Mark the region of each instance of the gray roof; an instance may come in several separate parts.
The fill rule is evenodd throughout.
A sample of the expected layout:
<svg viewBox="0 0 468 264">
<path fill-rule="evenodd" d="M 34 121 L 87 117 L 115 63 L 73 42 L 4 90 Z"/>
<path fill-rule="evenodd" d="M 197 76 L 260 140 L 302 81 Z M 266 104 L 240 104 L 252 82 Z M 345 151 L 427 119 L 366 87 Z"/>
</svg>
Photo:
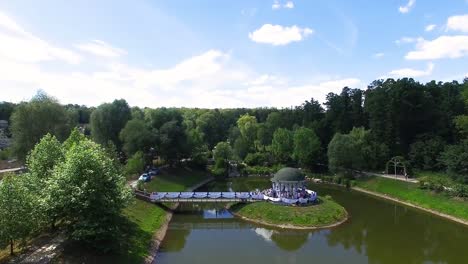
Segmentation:
<svg viewBox="0 0 468 264">
<path fill-rule="evenodd" d="M 295 168 L 286 167 L 281 169 L 274 175 L 274 177 L 270 180 L 274 182 L 283 181 L 302 181 L 306 180 L 304 175 L 299 169 Z"/>
</svg>

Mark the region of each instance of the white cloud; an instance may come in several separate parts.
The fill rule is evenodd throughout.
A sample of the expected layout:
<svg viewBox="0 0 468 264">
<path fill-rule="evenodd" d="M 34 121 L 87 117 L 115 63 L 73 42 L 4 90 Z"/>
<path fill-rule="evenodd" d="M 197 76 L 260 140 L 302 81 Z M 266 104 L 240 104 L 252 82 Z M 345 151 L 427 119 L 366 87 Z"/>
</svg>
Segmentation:
<svg viewBox="0 0 468 264">
<path fill-rule="evenodd" d="M 407 53 L 405 58 L 409 60 L 430 60 L 448 58 L 452 59 L 456 58 L 460 58 L 468 55 L 468 36 L 460 35 L 454 36 L 441 36 L 431 41 L 421 39 L 416 42 L 416 49 Z"/>
<path fill-rule="evenodd" d="M 446 28 L 447 30 L 456 31 L 460 31 L 466 33 L 468 33 L 468 14 L 464 15 L 460 15 L 452 16 L 448 18 Z"/>
<path fill-rule="evenodd" d="M 275 10 L 282 9 L 280 8 L 292 9 L 294 8 L 294 4 L 293 1 L 288 1 L 286 2 L 282 5 L 279 0 L 275 0 L 272 5 L 272 9 Z"/>
<path fill-rule="evenodd" d="M 428 32 L 429 32 L 435 29 L 436 25 L 434 24 L 429 24 L 431 25 L 427 25 L 425 28 L 425 31 Z"/>
<path fill-rule="evenodd" d="M 421 41 L 424 39 L 420 37 L 417 38 L 409 37 L 403 37 L 399 39 L 394 42 L 398 45 L 410 43 L 412 43 L 416 42 Z"/>
<path fill-rule="evenodd" d="M 405 14 L 403 13 L 408 13 L 413 7 L 416 1 L 417 0 L 409 0 L 407 4 L 404 6 L 400 6 L 399 8 L 399 12 Z"/>
<path fill-rule="evenodd" d="M 428 76 L 432 74 L 435 64 L 430 62 L 425 70 L 418 70 L 410 68 L 403 68 L 401 69 L 393 70 L 388 74 L 392 77 L 399 78 L 409 77 L 407 78 L 415 78 L 419 77 Z"/>
<path fill-rule="evenodd" d="M 290 9 L 294 8 L 294 3 L 291 1 L 287 1 L 284 5 L 283 7 L 286 8 Z"/>
<path fill-rule="evenodd" d="M 281 7 L 280 3 L 278 3 L 280 2 L 275 0 L 273 4 L 272 5 L 272 9 L 274 10 L 282 8 Z"/>
<path fill-rule="evenodd" d="M 178 106 L 215 108 L 273 106 L 278 107 L 287 107 L 300 104 L 312 97 L 323 103 L 328 92 L 340 92 L 344 86 L 359 87 L 362 82 L 356 78 L 327 77 L 320 80 L 290 80 L 286 77 L 277 74 L 259 73 L 233 58 L 232 54 L 214 49 L 181 60 L 170 67 L 144 67 L 127 64 L 116 57 L 111 62 L 87 56 L 84 65 L 68 64 L 74 60 L 66 56 L 71 54 L 79 56 L 67 49 L 59 48 L 25 31 L 11 19 L 0 15 L 0 36 L 4 41 L 0 41 L 0 84 L 3 100 L 18 102 L 22 100 L 27 100 L 36 93 L 37 89 L 41 89 L 56 97 L 64 104 L 71 103 L 97 105 L 119 98 L 125 98 L 130 104 L 143 107 Z M 5 48 L 5 40 L 11 38 L 22 38 L 11 44 L 10 50 Z M 302 34 L 311 34 L 305 29 L 281 27 L 281 29 L 298 31 Z M 29 51 L 26 56 L 19 53 L 14 56 L 9 55 L 6 51 L 14 52 L 18 46 L 23 53 Z M 97 53 L 104 56 L 117 55 L 98 51 Z M 52 60 L 59 66 L 54 68 L 48 64 Z M 111 43 L 101 46 L 112 47 Z M 284 43 L 275 39 L 274 43 Z M 99 45 L 104 43 L 94 41 Z"/>
<path fill-rule="evenodd" d="M 55 46 L 41 39 L 26 31 L 8 16 L 0 12 L 0 57 L 8 58 L 9 59 L 24 62 L 33 62 L 57 60 L 63 61 L 70 64 L 78 64 L 82 60 L 81 56 L 70 50 Z"/>
<path fill-rule="evenodd" d="M 119 57 L 128 53 L 124 50 L 119 48 L 114 47 L 103 41 L 99 40 L 93 40 L 93 41 L 76 45 L 77 48 L 83 51 L 89 52 L 90 53 L 96 56 L 112 58 L 114 58 Z"/>
<path fill-rule="evenodd" d="M 301 28 L 295 25 L 290 27 L 278 25 L 264 24 L 263 26 L 251 33 L 249 33 L 249 38 L 253 41 L 258 43 L 262 43 L 271 44 L 275 46 L 282 45 L 286 45 L 293 42 L 301 41 L 309 35 L 313 33 L 312 29 L 305 27 L 306 28 Z"/>
<path fill-rule="evenodd" d="M 385 54 L 381 52 L 379 53 L 375 53 L 374 56 L 376 58 L 381 58 L 385 56 Z"/>
</svg>

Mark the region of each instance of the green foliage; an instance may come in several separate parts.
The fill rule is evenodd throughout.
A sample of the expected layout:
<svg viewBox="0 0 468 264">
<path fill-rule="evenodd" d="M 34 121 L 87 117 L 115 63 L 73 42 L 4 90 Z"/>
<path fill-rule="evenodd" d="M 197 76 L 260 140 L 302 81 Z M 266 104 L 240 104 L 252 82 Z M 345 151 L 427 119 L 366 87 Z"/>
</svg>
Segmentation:
<svg viewBox="0 0 468 264">
<path fill-rule="evenodd" d="M 455 126 L 460 133 L 461 134 L 465 137 L 468 137 L 468 115 L 462 115 L 455 117 L 454 121 L 455 125 Z"/>
<path fill-rule="evenodd" d="M 59 216 L 67 223 L 70 238 L 83 244 L 104 251 L 111 250 L 119 233 L 121 211 L 127 204 L 130 198 L 130 191 L 126 184 L 125 179 L 116 168 L 114 162 L 100 146 L 86 139 L 74 145 L 66 153 L 65 161 L 55 166 L 52 177 L 48 182 L 47 191 L 51 207 L 60 212 Z"/>
<path fill-rule="evenodd" d="M 249 153 L 244 160 L 245 163 L 251 166 L 258 165 L 264 166 L 265 164 L 269 163 L 270 159 L 269 155 L 268 153 L 264 153 L 256 152 L 254 153 Z"/>
<path fill-rule="evenodd" d="M 57 102 L 57 100 L 42 93 L 38 93 L 30 102 L 22 103 L 16 107 L 11 117 L 11 130 L 13 137 L 13 150 L 19 160 L 25 160 L 28 153 L 41 138 L 48 133 L 56 136 L 58 140 L 62 141 L 68 136 L 72 125 L 72 123 L 64 107 Z"/>
<path fill-rule="evenodd" d="M 465 183 L 468 183 L 468 140 L 463 140 L 460 144 L 448 146 L 442 154 L 440 160 L 444 165 L 447 169 L 447 172 L 455 178 Z"/>
<path fill-rule="evenodd" d="M 9 148 L 5 148 L 7 149 L 0 150 L 0 160 L 8 160 L 11 156 L 11 149 Z"/>
<path fill-rule="evenodd" d="M 248 114 L 245 114 L 240 117 L 237 121 L 237 125 L 239 129 L 241 136 L 246 143 L 248 147 L 249 152 L 254 150 L 254 142 L 257 136 L 257 131 L 258 125 L 256 117 Z"/>
<path fill-rule="evenodd" d="M 51 134 L 47 134 L 38 143 L 31 152 L 27 159 L 27 164 L 31 175 L 44 183 L 48 179 L 52 176 L 52 172 L 55 166 L 64 160 L 64 153 L 62 148 L 62 144 L 53 136 Z"/>
<path fill-rule="evenodd" d="M 320 151 L 320 140 L 312 129 L 302 127 L 297 129 L 294 133 L 293 142 L 294 140 L 294 148 L 293 155 L 294 159 L 298 161 L 301 166 L 310 167 L 317 163 L 318 156 Z"/>
<path fill-rule="evenodd" d="M 294 149 L 293 132 L 289 130 L 282 128 L 278 128 L 274 133 L 270 149 L 276 161 L 280 163 L 288 163 L 291 158 Z"/>
<path fill-rule="evenodd" d="M 353 140 L 350 135 L 345 135 L 337 133 L 330 142 L 328 146 L 328 154 L 329 168 L 332 172 L 336 173 L 355 168 L 357 166 L 355 165 L 360 159 L 354 155 L 356 155 L 356 147 Z"/>
<path fill-rule="evenodd" d="M 127 155 L 131 156 L 135 153 L 140 150 L 146 152 L 155 145 L 156 140 L 155 136 L 149 129 L 143 120 L 139 119 L 132 119 L 126 123 L 125 127 L 121 130 L 120 135 L 120 139 L 123 143 L 123 149 Z"/>
<path fill-rule="evenodd" d="M 132 157 L 128 159 L 127 164 L 126 164 L 124 169 L 124 173 L 126 176 L 130 176 L 138 174 L 143 172 L 145 167 L 145 164 L 144 153 L 140 151 L 137 151 Z"/>
<path fill-rule="evenodd" d="M 409 159 L 413 167 L 425 170 L 437 170 L 441 168 L 441 165 L 439 161 L 440 154 L 444 151 L 445 143 L 440 137 L 432 136 L 426 136 L 410 145 Z"/>
<path fill-rule="evenodd" d="M 131 117 L 131 111 L 126 101 L 122 99 L 120 100 L 115 100 L 111 103 L 102 104 L 95 109 L 92 113 L 90 119 L 91 134 L 94 141 L 100 144 L 107 144 L 108 141 L 112 141 L 116 145 L 119 150 L 121 146 L 121 143 L 119 139 L 119 135 L 120 131 L 124 128 L 127 122 Z"/>
<path fill-rule="evenodd" d="M 222 160 L 227 160 L 231 158 L 232 158 L 232 150 L 230 145 L 226 142 L 220 142 L 214 147 L 213 152 L 213 159 L 214 157 L 215 161 Z"/>
<path fill-rule="evenodd" d="M 244 168 L 244 173 L 250 176 L 269 176 L 275 173 L 279 170 L 278 166 L 271 167 L 261 166 L 248 166 Z"/>
<path fill-rule="evenodd" d="M 11 254 L 13 254 L 13 249 L 15 241 L 25 241 L 33 231 L 37 228 L 40 220 L 37 209 L 38 202 L 35 196 L 28 188 L 27 181 L 31 179 L 26 175 L 18 176 L 11 174 L 4 176 L 0 184 L 0 248 L 6 245 L 10 245 Z"/>
</svg>

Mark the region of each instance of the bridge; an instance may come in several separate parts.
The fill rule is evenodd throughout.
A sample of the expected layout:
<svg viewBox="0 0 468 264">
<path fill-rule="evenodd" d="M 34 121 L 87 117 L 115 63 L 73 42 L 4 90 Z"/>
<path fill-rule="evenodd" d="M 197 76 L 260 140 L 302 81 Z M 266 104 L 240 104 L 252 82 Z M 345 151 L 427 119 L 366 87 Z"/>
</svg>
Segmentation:
<svg viewBox="0 0 468 264">
<path fill-rule="evenodd" d="M 197 203 L 216 202 L 220 203 L 235 202 L 253 202 L 266 201 L 289 204 L 305 204 L 310 202 L 314 202 L 317 198 L 316 192 L 307 189 L 307 198 L 297 198 L 297 199 L 273 197 L 268 196 L 259 192 L 157 192 L 147 193 L 139 191 L 134 191 L 138 197 L 148 201 L 161 203 L 162 202 L 189 203 Z"/>
</svg>

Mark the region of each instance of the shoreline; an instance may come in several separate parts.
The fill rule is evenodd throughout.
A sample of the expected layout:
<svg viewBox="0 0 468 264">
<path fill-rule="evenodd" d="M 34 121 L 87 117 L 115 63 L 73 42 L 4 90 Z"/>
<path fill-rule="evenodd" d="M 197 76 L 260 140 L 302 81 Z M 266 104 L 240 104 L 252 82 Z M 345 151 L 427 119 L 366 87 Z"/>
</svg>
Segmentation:
<svg viewBox="0 0 468 264">
<path fill-rule="evenodd" d="M 331 228 L 336 227 L 348 221 L 350 217 L 348 213 L 345 208 L 345 214 L 346 212 L 345 218 L 337 222 L 330 224 L 322 226 L 299 226 L 288 224 L 275 224 L 259 220 L 246 217 L 232 211 L 230 208 L 233 204 L 231 205 L 226 206 L 226 209 L 234 216 L 246 221 L 266 226 L 274 227 L 283 229 L 300 230 L 314 230 Z"/>
<path fill-rule="evenodd" d="M 174 205 L 170 207 L 171 210 L 167 212 L 166 218 L 161 226 L 154 234 L 149 247 L 149 254 L 145 258 L 143 263 L 148 264 L 155 263 L 159 250 L 161 244 L 165 237 L 171 220 L 173 216 L 173 212 L 179 205 L 179 203 L 175 203 Z M 211 177 L 193 186 L 189 187 L 186 191 L 192 191 L 214 180 L 214 177 Z"/>
<path fill-rule="evenodd" d="M 443 213 L 427 208 L 408 202 L 395 198 L 385 194 L 378 193 L 357 187 L 352 187 L 351 189 L 356 191 L 380 198 L 398 203 L 414 208 L 430 213 L 443 218 L 449 220 L 468 226 L 468 221 L 460 218 Z"/>
</svg>

